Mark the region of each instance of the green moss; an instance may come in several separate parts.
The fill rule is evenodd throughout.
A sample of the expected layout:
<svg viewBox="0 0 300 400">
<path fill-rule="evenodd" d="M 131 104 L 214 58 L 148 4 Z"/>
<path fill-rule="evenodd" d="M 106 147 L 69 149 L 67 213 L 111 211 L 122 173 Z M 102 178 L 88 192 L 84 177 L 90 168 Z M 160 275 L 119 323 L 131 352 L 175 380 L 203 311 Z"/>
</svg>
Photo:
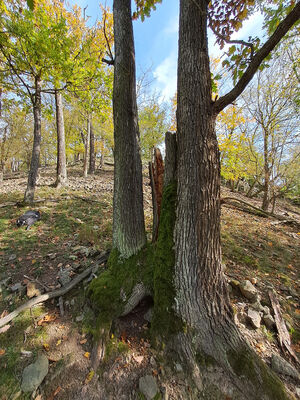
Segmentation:
<svg viewBox="0 0 300 400">
<path fill-rule="evenodd" d="M 247 380 L 247 382 L 252 382 L 254 390 L 258 390 L 257 398 L 261 398 L 265 396 L 270 399 L 275 400 L 288 400 L 289 398 L 283 384 L 280 380 L 255 353 L 251 351 L 248 347 L 244 347 L 239 351 L 232 351 L 227 352 L 228 359 L 231 366 L 236 375 Z"/>
<path fill-rule="evenodd" d="M 199 350 L 196 354 L 196 360 L 200 367 L 207 367 L 205 368 L 216 365 L 216 363 L 215 359 L 211 356 L 207 354 L 203 353 L 205 352 L 199 352 Z"/>
<path fill-rule="evenodd" d="M 152 274 L 152 246 L 146 246 L 136 254 L 127 259 L 121 259 L 119 253 L 115 248 L 111 253 L 108 262 L 108 269 L 92 282 L 89 287 L 88 294 L 92 301 L 97 313 L 97 327 L 110 327 L 111 321 L 121 315 L 124 306 L 128 297 L 131 293 L 133 288 L 137 283 L 142 282 L 151 291 L 153 278 Z M 125 296 L 125 301 L 122 300 L 121 291 Z"/>
<path fill-rule="evenodd" d="M 176 199 L 176 183 L 172 182 L 164 190 L 163 195 L 161 212 L 158 239 L 155 244 L 154 253 L 154 311 L 151 326 L 151 331 L 153 335 L 158 334 L 163 338 L 167 338 L 171 335 L 183 330 L 183 326 L 182 321 L 174 314 L 174 305 L 175 291 L 173 279 L 174 279 L 174 270 L 175 260 L 173 236 L 174 226 L 176 217 L 175 213 Z"/>
</svg>

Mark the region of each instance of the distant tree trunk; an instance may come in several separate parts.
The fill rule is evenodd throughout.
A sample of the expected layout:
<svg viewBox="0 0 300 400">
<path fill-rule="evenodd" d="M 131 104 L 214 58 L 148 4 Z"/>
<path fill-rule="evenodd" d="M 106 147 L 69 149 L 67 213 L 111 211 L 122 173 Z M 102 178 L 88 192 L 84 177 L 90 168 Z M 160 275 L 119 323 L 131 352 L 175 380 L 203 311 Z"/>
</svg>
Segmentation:
<svg viewBox="0 0 300 400">
<path fill-rule="evenodd" d="M 89 174 L 94 174 L 95 172 L 95 138 L 94 134 L 93 125 L 91 121 L 90 128 L 90 149 L 89 168 Z"/>
<path fill-rule="evenodd" d="M 84 162 L 83 177 L 86 178 L 88 174 L 89 160 L 89 149 L 91 128 L 91 124 L 90 115 L 88 115 L 87 120 L 87 131 L 86 136 L 84 142 L 84 146 L 85 150 L 84 155 Z"/>
<path fill-rule="evenodd" d="M 63 108 L 62 97 L 61 92 L 55 90 L 56 112 L 57 136 L 57 174 L 55 186 L 58 188 L 65 185 L 67 181 L 66 156 L 65 141 L 64 119 L 63 112 Z"/>
<path fill-rule="evenodd" d="M 265 129 L 264 136 L 264 194 L 262 204 L 262 208 L 264 211 L 268 211 L 269 206 L 270 202 L 270 178 L 269 157 L 268 148 L 269 142 L 269 134 Z"/>
<path fill-rule="evenodd" d="M 7 137 L 7 128 L 6 126 L 3 130 L 3 134 L 1 142 L 1 151 L 0 168 L 0 182 L 3 181 L 5 165 L 5 157 L 6 159 L 4 152 L 5 154 L 5 145 Z"/>
<path fill-rule="evenodd" d="M 36 76 L 35 81 L 35 91 L 33 104 L 34 126 L 34 137 L 32 154 L 31 159 L 30 168 L 28 176 L 28 181 L 27 186 L 24 197 L 24 201 L 28 203 L 34 201 L 34 195 L 38 174 L 39 162 L 40 158 L 41 142 L 41 78 Z"/>
<path fill-rule="evenodd" d="M 117 248 L 122 256 L 126 258 L 136 253 L 145 245 L 146 241 L 143 206 L 142 175 L 142 167 L 140 155 L 138 119 L 137 113 L 136 92 L 135 57 L 131 11 L 131 0 L 114 0 L 113 6 L 115 49 L 113 101 L 114 131 L 114 178 L 113 247 Z"/>
</svg>

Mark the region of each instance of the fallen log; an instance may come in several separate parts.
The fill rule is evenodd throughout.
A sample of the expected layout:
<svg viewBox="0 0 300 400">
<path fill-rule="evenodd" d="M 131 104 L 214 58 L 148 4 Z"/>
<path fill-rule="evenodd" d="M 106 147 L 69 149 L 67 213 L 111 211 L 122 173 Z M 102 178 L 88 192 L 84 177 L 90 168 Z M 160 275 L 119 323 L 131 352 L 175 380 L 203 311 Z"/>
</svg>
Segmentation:
<svg viewBox="0 0 300 400">
<path fill-rule="evenodd" d="M 91 273 L 95 267 L 95 264 L 85 270 L 70 282 L 66 285 L 61 288 L 36 297 L 31 299 L 3 318 L 0 319 L 0 327 L 5 325 L 19 315 L 19 314 L 27 309 L 32 307 L 37 304 L 42 303 L 50 299 L 62 296 L 69 292 L 73 288 Z M 104 254 L 98 261 L 99 265 L 100 265 L 106 262 L 108 258 L 108 253 Z"/>
<path fill-rule="evenodd" d="M 283 351 L 287 351 L 292 358 L 298 363 L 299 361 L 295 353 L 291 347 L 291 341 L 290 336 L 285 323 L 281 314 L 279 301 L 278 300 L 275 296 L 275 295 L 273 291 L 269 291 L 268 293 L 272 306 L 274 313 L 275 322 L 277 329 L 278 333 L 278 337 L 280 345 Z"/>
<path fill-rule="evenodd" d="M 249 203 L 234 197 L 226 197 L 221 199 L 221 205 L 227 205 L 241 210 L 248 213 L 263 217 L 271 217 L 281 221 L 281 223 L 295 226 L 296 228 L 300 229 L 300 224 L 297 220 L 290 218 L 285 217 L 287 216 L 278 215 L 271 212 L 264 211 L 264 210 Z M 241 204 L 234 204 L 234 202 L 239 203 Z"/>
</svg>

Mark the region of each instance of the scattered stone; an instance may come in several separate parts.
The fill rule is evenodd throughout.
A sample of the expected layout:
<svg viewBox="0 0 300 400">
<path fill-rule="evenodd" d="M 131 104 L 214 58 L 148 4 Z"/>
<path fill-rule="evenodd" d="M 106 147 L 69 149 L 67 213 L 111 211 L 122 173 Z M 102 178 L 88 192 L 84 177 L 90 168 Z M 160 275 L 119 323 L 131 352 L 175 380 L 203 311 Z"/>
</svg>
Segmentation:
<svg viewBox="0 0 300 400">
<path fill-rule="evenodd" d="M 41 291 L 36 287 L 35 283 L 31 282 L 28 282 L 27 285 L 27 294 L 28 298 L 30 298 L 41 295 Z"/>
<path fill-rule="evenodd" d="M 261 301 L 257 301 L 251 304 L 251 308 L 257 311 L 263 312 L 264 310 L 264 308 L 260 302 Z"/>
<path fill-rule="evenodd" d="M 272 369 L 277 373 L 289 376 L 299 380 L 299 374 L 295 367 L 293 366 L 288 362 L 277 354 L 272 354 L 271 365 Z"/>
<path fill-rule="evenodd" d="M 181 364 L 179 363 L 175 363 L 175 368 L 176 372 L 183 372 L 183 368 Z"/>
<path fill-rule="evenodd" d="M 297 387 L 296 389 L 296 393 L 299 398 L 300 398 L 300 387 Z"/>
<path fill-rule="evenodd" d="M 144 356 L 140 355 L 140 356 L 137 355 L 133 355 L 133 359 L 139 364 L 141 364 L 144 359 Z"/>
<path fill-rule="evenodd" d="M 265 314 L 263 317 L 263 321 L 266 326 L 269 330 L 272 330 L 275 326 L 275 321 L 271 314 Z"/>
<path fill-rule="evenodd" d="M 17 258 L 16 254 L 11 254 L 8 259 L 10 261 L 12 261 L 16 259 Z"/>
<path fill-rule="evenodd" d="M 152 375 L 147 375 L 145 376 L 140 378 L 139 381 L 139 389 L 144 396 L 145 396 L 147 400 L 151 400 L 155 397 L 159 390 L 157 385 L 156 381 Z"/>
<path fill-rule="evenodd" d="M 256 302 L 257 301 L 259 296 L 257 290 L 249 280 L 245 280 L 240 283 L 239 288 L 244 297 L 245 297 L 252 302 Z"/>
<path fill-rule="evenodd" d="M 31 352 L 33 351 L 21 350 L 21 356 L 25 358 L 29 358 L 32 357 L 33 353 Z"/>
<path fill-rule="evenodd" d="M 80 322 L 83 321 L 84 317 L 84 314 L 82 314 L 76 317 L 76 322 Z"/>
<path fill-rule="evenodd" d="M 67 269 L 62 269 L 59 271 L 58 278 L 59 282 L 64 286 L 68 284 L 71 280 L 70 276 L 69 275 L 71 270 L 70 269 L 66 270 Z"/>
<path fill-rule="evenodd" d="M 248 313 L 248 319 L 252 326 L 256 329 L 260 328 L 261 318 L 260 313 L 255 310 L 251 308 L 249 308 Z"/>
<path fill-rule="evenodd" d="M 25 288 L 22 284 L 23 283 L 19 282 L 15 284 L 10 287 L 11 292 L 23 292 Z"/>
<path fill-rule="evenodd" d="M 48 372 L 49 364 L 48 358 L 44 354 L 40 354 L 35 362 L 35 363 L 29 365 L 25 368 L 23 372 L 21 388 L 23 392 L 32 392 L 37 389 L 44 379 Z"/>
<path fill-rule="evenodd" d="M 75 300 L 73 297 L 70 302 L 70 305 L 73 306 L 75 305 Z"/>
</svg>

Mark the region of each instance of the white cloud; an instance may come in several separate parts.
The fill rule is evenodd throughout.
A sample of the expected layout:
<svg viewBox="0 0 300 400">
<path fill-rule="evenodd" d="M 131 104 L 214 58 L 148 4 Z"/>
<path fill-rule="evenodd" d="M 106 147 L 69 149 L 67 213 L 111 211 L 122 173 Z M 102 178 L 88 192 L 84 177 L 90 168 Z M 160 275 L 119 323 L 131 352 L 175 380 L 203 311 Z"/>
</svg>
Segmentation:
<svg viewBox="0 0 300 400">
<path fill-rule="evenodd" d="M 153 73 L 156 80 L 155 83 L 157 87 L 162 94 L 162 95 L 166 100 L 172 97 L 176 91 L 177 87 L 177 51 L 173 50 L 170 55 L 163 60 L 156 68 Z"/>
</svg>

